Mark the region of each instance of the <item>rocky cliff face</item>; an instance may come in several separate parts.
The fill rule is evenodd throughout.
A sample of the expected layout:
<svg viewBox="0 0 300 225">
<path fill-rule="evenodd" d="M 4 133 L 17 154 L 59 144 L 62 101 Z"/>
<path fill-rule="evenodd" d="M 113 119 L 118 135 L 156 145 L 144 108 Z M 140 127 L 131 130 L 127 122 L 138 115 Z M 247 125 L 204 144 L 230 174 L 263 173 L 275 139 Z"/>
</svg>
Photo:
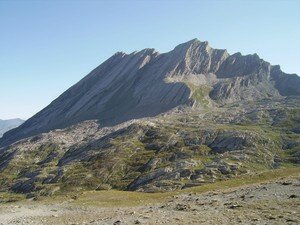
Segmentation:
<svg viewBox="0 0 300 225">
<path fill-rule="evenodd" d="M 213 49 L 206 43 L 195 39 L 178 46 L 170 52 L 161 54 L 152 49 L 147 49 L 129 54 L 118 52 L 65 92 L 44 109 L 28 120 L 22 125 L 4 135 L 0 142 L 0 146 L 6 146 L 18 140 L 55 129 L 68 127 L 82 121 L 94 119 L 98 120 L 101 126 L 112 126 L 133 119 L 157 115 L 181 105 L 186 106 L 206 107 L 218 104 L 224 104 L 243 100 L 245 101 L 293 95 L 300 95 L 300 77 L 283 73 L 278 66 L 273 66 L 259 58 L 256 54 L 243 56 L 239 53 L 229 55 L 226 50 Z"/>
</svg>

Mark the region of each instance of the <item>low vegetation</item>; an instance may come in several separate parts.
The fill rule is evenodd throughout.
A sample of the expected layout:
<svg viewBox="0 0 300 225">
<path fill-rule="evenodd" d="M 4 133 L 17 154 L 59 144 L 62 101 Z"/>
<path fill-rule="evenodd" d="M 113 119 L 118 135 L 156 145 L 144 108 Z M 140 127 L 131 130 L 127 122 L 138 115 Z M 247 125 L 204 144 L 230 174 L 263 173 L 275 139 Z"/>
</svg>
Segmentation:
<svg viewBox="0 0 300 225">
<path fill-rule="evenodd" d="M 75 128 L 52 132 L 51 137 L 33 138 L 12 146 L 0 155 L 0 192 L 7 193 L 25 194 L 27 198 L 89 191 L 111 190 L 112 194 L 116 190 L 123 191 L 160 192 L 173 191 L 195 187 L 212 187 L 220 182 L 238 181 L 240 177 L 250 177 L 254 174 L 269 170 L 291 168 L 298 167 L 300 160 L 300 135 L 297 129 L 299 125 L 299 116 L 295 114 L 297 108 L 288 107 L 284 108 L 279 104 L 260 102 L 254 108 L 252 103 L 241 105 L 230 105 L 223 108 L 190 109 L 183 112 L 174 112 L 167 116 L 163 115 L 150 119 L 135 121 L 111 132 L 103 133 L 101 129 L 91 129 L 91 124 L 86 125 L 82 124 Z M 67 141 L 72 137 L 80 137 L 77 141 Z"/>
</svg>

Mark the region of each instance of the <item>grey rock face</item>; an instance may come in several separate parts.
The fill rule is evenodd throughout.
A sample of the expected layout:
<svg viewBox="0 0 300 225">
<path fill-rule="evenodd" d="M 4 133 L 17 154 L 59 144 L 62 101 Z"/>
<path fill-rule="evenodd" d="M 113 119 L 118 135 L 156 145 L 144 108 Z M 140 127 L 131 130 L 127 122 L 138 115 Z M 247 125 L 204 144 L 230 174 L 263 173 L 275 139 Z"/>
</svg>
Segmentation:
<svg viewBox="0 0 300 225">
<path fill-rule="evenodd" d="M 112 126 L 133 119 L 157 115 L 181 105 L 192 106 L 195 101 L 199 101 L 199 97 L 223 104 L 244 100 L 254 100 L 281 96 L 300 95 L 300 78 L 296 75 L 291 75 L 283 73 L 278 66 L 273 66 L 259 58 L 256 54 L 243 56 L 239 53 L 229 55 L 226 50 L 213 49 L 207 43 L 194 40 L 181 44 L 170 52 L 161 54 L 152 49 L 147 49 L 129 54 L 118 52 L 65 92 L 44 109 L 28 120 L 21 126 L 7 133 L 0 141 L 0 146 L 6 146 L 18 140 L 55 129 L 68 127 L 82 121 L 95 119 L 99 121 L 101 126 Z M 202 92 L 193 98 L 195 90 L 191 89 L 190 84 L 197 87 L 209 87 L 210 92 L 208 96 L 203 96 Z"/>
</svg>

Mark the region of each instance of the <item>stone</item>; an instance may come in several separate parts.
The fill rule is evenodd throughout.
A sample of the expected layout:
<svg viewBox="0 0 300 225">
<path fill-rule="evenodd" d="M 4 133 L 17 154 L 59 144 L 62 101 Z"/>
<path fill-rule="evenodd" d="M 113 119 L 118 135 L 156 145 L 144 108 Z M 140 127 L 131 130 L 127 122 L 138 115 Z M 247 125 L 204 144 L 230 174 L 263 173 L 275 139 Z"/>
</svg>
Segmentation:
<svg viewBox="0 0 300 225">
<path fill-rule="evenodd" d="M 297 195 L 293 194 L 289 196 L 289 199 L 293 198 L 297 198 Z"/>
<path fill-rule="evenodd" d="M 233 205 L 229 205 L 228 208 L 230 209 L 234 209 L 242 207 L 241 205 L 237 204 L 231 204 Z"/>
<path fill-rule="evenodd" d="M 189 206 L 191 205 L 178 203 L 175 207 L 175 210 L 182 211 L 186 211 L 190 210 L 191 207 Z"/>
</svg>

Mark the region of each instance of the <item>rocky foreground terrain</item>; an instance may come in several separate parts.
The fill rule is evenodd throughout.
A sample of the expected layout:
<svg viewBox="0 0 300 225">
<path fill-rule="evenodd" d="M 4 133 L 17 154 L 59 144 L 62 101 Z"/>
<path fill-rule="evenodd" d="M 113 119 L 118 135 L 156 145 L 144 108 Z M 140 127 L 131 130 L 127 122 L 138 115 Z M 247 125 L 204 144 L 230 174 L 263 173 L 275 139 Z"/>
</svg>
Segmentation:
<svg viewBox="0 0 300 225">
<path fill-rule="evenodd" d="M 300 224 L 300 170 L 275 171 L 276 176 L 267 173 L 258 179 L 259 175 L 254 176 L 253 179 L 247 178 L 242 182 L 238 179 L 236 183 L 230 182 L 224 182 L 217 185 L 204 188 L 195 188 L 184 191 L 161 194 L 132 193 L 108 191 L 78 193 L 78 196 L 65 196 L 61 198 L 33 200 L 25 200 L 15 203 L 8 203 L 0 205 L 0 224 L 6 225 L 13 224 L 87 224 L 161 224 L 274 224 Z M 286 176 L 283 178 L 278 178 L 281 176 Z M 289 176 L 285 175 L 288 171 Z M 254 183 L 249 185 L 247 182 Z"/>
</svg>

